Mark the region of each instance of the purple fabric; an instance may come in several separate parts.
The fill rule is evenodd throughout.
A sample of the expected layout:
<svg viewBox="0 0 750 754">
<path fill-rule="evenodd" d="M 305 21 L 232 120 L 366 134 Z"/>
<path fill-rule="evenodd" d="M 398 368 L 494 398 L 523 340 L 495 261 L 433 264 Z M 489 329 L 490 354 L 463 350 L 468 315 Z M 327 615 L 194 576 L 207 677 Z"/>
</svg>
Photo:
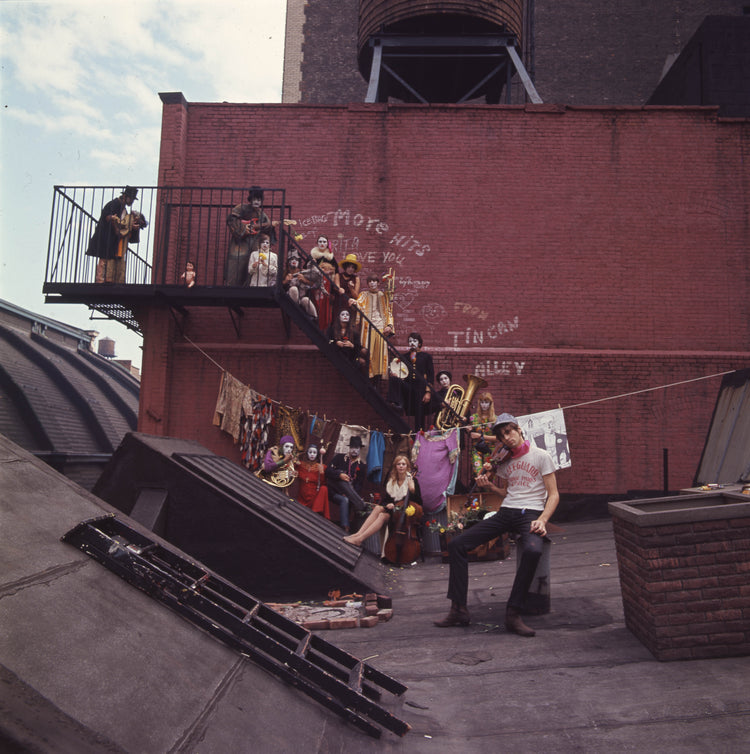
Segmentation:
<svg viewBox="0 0 750 754">
<path fill-rule="evenodd" d="M 422 495 L 423 509 L 426 514 L 433 514 L 443 509 L 446 504 L 446 495 L 453 493 L 459 455 L 459 433 L 457 429 L 452 429 L 445 433 L 433 434 L 418 433 L 412 451 L 412 457 L 419 470 L 419 482 Z"/>
</svg>

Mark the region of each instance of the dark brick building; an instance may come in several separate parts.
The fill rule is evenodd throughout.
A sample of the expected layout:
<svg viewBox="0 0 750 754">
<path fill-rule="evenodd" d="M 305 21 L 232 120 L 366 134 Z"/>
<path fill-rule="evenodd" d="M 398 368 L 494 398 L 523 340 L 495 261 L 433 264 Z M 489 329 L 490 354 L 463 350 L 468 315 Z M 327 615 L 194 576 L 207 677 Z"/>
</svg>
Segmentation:
<svg viewBox="0 0 750 754">
<path fill-rule="evenodd" d="M 750 366 L 747 255 L 750 244 L 747 121 L 721 120 L 713 108 L 606 108 L 553 106 L 259 105 L 193 103 L 165 95 L 159 185 L 240 186 L 256 183 L 284 187 L 308 249 L 320 232 L 328 232 L 340 254 L 357 252 L 366 273 L 397 269 L 396 320 L 399 346 L 411 329 L 421 331 L 438 368 L 486 377 L 499 407 L 519 414 L 564 407 L 574 467 L 560 474 L 562 491 L 575 495 L 663 488 L 663 449 L 668 449 L 670 488 L 692 485 L 720 381 L 703 377 Z M 210 424 L 222 367 L 244 382 L 284 403 L 345 421 L 382 428 L 382 422 L 295 327 L 287 338 L 278 309 L 247 309 L 237 330 L 227 310 L 193 307 L 179 327 L 168 307 L 156 304 L 139 311 L 145 335 L 140 431 L 196 439 L 221 454 L 239 458 L 231 439 Z M 223 249 L 195 250 L 202 255 L 223 254 Z"/>
<path fill-rule="evenodd" d="M 748 13 L 749 5 L 741 0 L 666 0 L 647 4 L 640 0 L 626 0 L 613 4 L 573 0 L 554 2 L 547 0 L 526 0 L 524 6 L 523 59 L 544 102 L 578 105 L 642 105 L 647 101 L 663 75 L 708 15 L 740 16 Z M 288 0 L 283 101 L 325 104 L 341 104 L 364 101 L 367 86 L 357 69 L 357 36 L 359 3 L 355 0 L 336 2 L 329 0 Z M 514 102 L 523 103 L 523 90 L 516 86 Z"/>
</svg>

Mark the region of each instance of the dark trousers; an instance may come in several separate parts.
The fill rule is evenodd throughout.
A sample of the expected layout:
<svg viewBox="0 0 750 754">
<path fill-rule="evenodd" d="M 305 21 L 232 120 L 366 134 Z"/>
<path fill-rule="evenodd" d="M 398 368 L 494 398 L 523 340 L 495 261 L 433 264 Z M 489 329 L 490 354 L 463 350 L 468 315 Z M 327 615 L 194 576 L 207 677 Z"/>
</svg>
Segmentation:
<svg viewBox="0 0 750 754">
<path fill-rule="evenodd" d="M 451 541 L 448 547 L 450 569 L 449 574 L 448 599 L 462 606 L 467 604 L 468 584 L 468 552 L 478 546 L 507 532 L 518 535 L 521 559 L 507 605 L 517 609 L 521 608 L 531 586 L 535 572 L 543 551 L 543 537 L 530 531 L 530 524 L 540 516 L 540 511 L 534 511 L 501 507 L 495 515 L 473 526 Z"/>
<path fill-rule="evenodd" d="M 351 482 L 338 479 L 334 479 L 328 478 L 327 483 L 330 498 L 334 495 L 340 495 L 346 498 L 354 507 L 357 511 L 361 512 L 366 509 L 366 503 L 354 488 Z"/>
</svg>

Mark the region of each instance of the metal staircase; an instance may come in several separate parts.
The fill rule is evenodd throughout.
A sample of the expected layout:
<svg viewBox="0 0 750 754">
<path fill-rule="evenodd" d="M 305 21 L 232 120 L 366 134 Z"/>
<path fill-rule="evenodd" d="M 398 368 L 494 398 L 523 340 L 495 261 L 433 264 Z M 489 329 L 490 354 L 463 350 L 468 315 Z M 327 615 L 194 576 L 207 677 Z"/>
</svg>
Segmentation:
<svg viewBox="0 0 750 754">
<path fill-rule="evenodd" d="M 371 382 L 368 375 L 364 373 L 334 345 L 329 343 L 328 338 L 308 316 L 297 303 L 292 300 L 283 289 L 278 289 L 275 294 L 275 298 L 281 310 L 293 322 L 333 365 L 368 404 L 379 414 L 394 432 L 404 434 L 409 432 L 409 426 L 405 419 L 390 406 L 378 390 Z"/>
</svg>

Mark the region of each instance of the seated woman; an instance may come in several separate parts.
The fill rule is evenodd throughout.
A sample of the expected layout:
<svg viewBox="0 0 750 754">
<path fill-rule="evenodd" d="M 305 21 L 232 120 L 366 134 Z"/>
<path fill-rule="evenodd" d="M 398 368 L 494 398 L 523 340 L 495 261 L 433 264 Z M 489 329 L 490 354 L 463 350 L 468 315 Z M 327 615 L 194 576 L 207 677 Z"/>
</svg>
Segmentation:
<svg viewBox="0 0 750 754">
<path fill-rule="evenodd" d="M 328 495 L 324 474 L 326 467 L 319 458 L 319 449 L 316 443 L 310 443 L 306 451 L 306 458 L 297 464 L 297 473 L 299 482 L 298 493 L 298 501 L 315 512 L 323 515 L 326 519 L 330 519 Z"/>
<path fill-rule="evenodd" d="M 317 312 L 314 305 L 308 295 L 310 289 L 314 283 L 312 277 L 308 275 L 302 270 L 301 261 L 299 254 L 295 249 L 290 252 L 288 257 L 285 274 L 282 283 L 290 298 L 302 308 L 311 319 L 317 318 Z"/>
<path fill-rule="evenodd" d="M 483 473 L 484 464 L 488 462 L 493 450 L 496 440 L 495 435 L 491 432 L 496 419 L 493 396 L 489 392 L 483 391 L 477 396 L 478 410 L 468 418 L 471 425 L 470 429 L 472 470 L 475 477 Z"/>
<path fill-rule="evenodd" d="M 415 522 L 421 520 L 423 513 L 421 505 L 422 499 L 418 482 L 411 472 L 411 463 L 406 455 L 396 455 L 385 485 L 385 495 L 380 504 L 376 504 L 366 520 L 356 533 L 342 538 L 348 543 L 361 547 L 365 540 L 382 529 L 389 521 L 394 513 L 406 506 L 407 516 Z M 412 513 L 408 514 L 409 506 L 414 509 Z"/>
<path fill-rule="evenodd" d="M 343 353 L 357 365 L 362 367 L 366 365 L 366 352 L 361 347 L 358 329 L 353 326 L 350 313 L 348 309 L 342 309 L 339 313 L 337 321 L 331 324 L 328 331 L 329 342 L 336 345 Z"/>
</svg>

